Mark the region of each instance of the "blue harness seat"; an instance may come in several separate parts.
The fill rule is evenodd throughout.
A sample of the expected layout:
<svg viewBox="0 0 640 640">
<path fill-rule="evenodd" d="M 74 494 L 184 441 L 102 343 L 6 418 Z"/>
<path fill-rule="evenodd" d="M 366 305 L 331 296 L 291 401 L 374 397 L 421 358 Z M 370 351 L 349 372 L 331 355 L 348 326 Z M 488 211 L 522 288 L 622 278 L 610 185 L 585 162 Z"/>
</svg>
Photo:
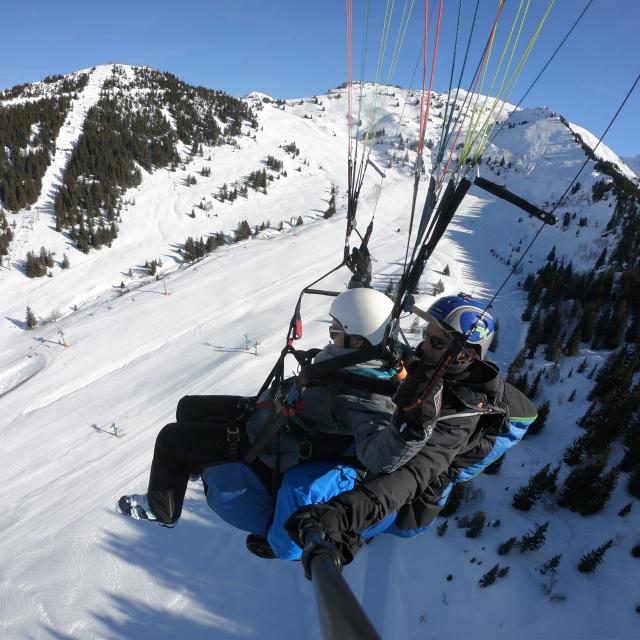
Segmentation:
<svg viewBox="0 0 640 640">
<path fill-rule="evenodd" d="M 209 506 L 228 524 L 244 531 L 265 535 L 278 558 L 297 561 L 303 552 L 289 537 L 284 527 L 286 520 L 298 509 L 307 505 L 323 503 L 338 495 L 354 488 L 359 476 L 355 468 L 347 464 L 322 462 L 315 462 L 297 465 L 285 473 L 275 500 L 250 467 L 242 462 L 228 462 L 207 467 L 202 474 Z M 481 460 L 461 470 L 455 480 L 446 487 L 438 504 L 445 505 L 454 483 L 470 480 L 520 441 L 536 417 L 530 418 L 511 418 L 508 422 L 508 430 L 497 436 L 491 451 Z M 395 511 L 381 521 L 359 533 L 365 540 L 384 533 L 406 538 L 415 537 L 432 525 L 410 530 L 400 529 L 395 523 Z"/>
</svg>

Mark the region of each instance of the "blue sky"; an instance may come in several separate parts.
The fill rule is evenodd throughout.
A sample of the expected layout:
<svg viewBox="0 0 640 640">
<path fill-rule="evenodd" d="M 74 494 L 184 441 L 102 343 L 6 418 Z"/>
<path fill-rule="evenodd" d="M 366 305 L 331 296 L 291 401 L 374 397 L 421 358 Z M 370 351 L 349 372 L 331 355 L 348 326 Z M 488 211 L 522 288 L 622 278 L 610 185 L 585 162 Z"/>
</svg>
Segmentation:
<svg viewBox="0 0 640 640">
<path fill-rule="evenodd" d="M 346 80 L 345 27 L 345 0 L 183 0 L 179 2 L 136 0 L 92 3 L 67 0 L 62 3 L 33 0 L 27 3 L 5 3 L 2 18 L 5 26 L 0 43 L 0 88 L 111 61 L 147 65 L 172 72 L 185 81 L 227 91 L 238 96 L 255 89 L 277 97 L 299 97 L 323 92 Z M 525 106 L 547 105 L 599 136 L 640 70 L 640 2 L 636 0 L 595 0 L 582 21 L 525 102 Z M 588 0 L 557 0 L 533 53 L 510 99 L 516 103 Z M 640 155 L 640 90 L 639 86 L 605 141 L 621 155 Z M 422 38 L 423 2 L 416 0 L 393 83 L 410 86 Z M 435 81 L 437 91 L 448 88 L 459 0 L 445 0 L 438 70 Z M 371 0 L 364 79 L 373 79 L 386 0 Z M 480 11 L 463 86 L 467 86 L 497 7 L 497 0 L 480 0 Z M 353 0 L 354 46 L 354 78 L 359 78 L 363 36 L 365 0 Z M 545 8 L 548 0 L 532 0 L 524 33 L 528 35 Z M 498 34 L 503 42 L 520 0 L 508 0 Z M 461 33 L 466 40 L 476 0 L 462 0 Z M 392 35 L 398 23 L 406 0 L 395 0 Z M 458 62 L 464 52 L 459 48 Z"/>
</svg>

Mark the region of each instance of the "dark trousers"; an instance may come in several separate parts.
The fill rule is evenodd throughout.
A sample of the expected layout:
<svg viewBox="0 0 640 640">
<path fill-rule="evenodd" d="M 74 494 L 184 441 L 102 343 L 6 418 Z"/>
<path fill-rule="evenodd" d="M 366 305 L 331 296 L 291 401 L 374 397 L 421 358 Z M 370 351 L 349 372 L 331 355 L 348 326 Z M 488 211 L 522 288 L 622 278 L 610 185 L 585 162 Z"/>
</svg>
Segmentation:
<svg viewBox="0 0 640 640">
<path fill-rule="evenodd" d="M 199 472 L 206 466 L 231 460 L 230 448 L 227 435 L 227 426 L 242 415 L 247 399 L 240 396 L 185 396 L 179 401 L 176 412 L 176 422 L 166 425 L 159 433 L 156 440 L 147 494 L 150 506 L 161 522 L 173 523 L 180 517 L 190 474 Z M 235 423 L 239 427 L 240 439 L 237 445 L 237 455 L 240 460 L 251 446 L 246 433 L 244 418 Z"/>
</svg>

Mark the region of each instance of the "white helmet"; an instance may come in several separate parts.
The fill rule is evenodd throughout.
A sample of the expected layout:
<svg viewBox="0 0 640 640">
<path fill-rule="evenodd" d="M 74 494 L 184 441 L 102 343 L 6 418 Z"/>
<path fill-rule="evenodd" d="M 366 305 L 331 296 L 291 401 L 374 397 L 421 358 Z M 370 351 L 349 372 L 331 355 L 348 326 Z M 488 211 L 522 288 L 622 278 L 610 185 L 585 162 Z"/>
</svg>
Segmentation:
<svg viewBox="0 0 640 640">
<path fill-rule="evenodd" d="M 333 302 L 330 309 L 330 315 L 339 322 L 347 335 L 356 335 L 365 338 L 373 346 L 380 344 L 383 340 L 386 328 L 390 320 L 393 307 L 393 302 L 384 294 L 374 289 L 361 287 L 347 290 L 336 297 Z"/>
</svg>

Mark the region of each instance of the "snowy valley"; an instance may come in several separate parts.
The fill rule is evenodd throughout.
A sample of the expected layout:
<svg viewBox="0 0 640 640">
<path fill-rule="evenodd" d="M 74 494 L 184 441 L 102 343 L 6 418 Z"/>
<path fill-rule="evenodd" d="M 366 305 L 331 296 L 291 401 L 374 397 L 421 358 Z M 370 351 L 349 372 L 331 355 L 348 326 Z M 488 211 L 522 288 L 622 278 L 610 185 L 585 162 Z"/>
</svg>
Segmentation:
<svg viewBox="0 0 640 640">
<path fill-rule="evenodd" d="M 120 494 L 144 492 L 156 434 L 172 417 L 182 395 L 225 393 L 250 395 L 258 389 L 284 345 L 288 324 L 300 290 L 341 262 L 346 206 L 347 93 L 344 87 L 291 101 L 253 93 L 232 107 L 192 88 L 193 121 L 179 108 L 181 85 L 144 68 L 104 64 L 52 82 L 37 83 L 0 94 L 0 110 L 54 97 L 68 100 L 35 201 L 4 212 L 12 236 L 0 268 L 0 456 L 1 530 L 0 637 L 12 638 L 320 638 L 312 589 L 298 563 L 260 560 L 244 551 L 244 533 L 229 528 L 205 505 L 200 482 L 190 485 L 182 520 L 173 531 L 125 520 L 113 508 Z M 539 346 L 518 373 L 538 378 L 535 404 L 551 403 L 545 428 L 508 454 L 500 472 L 475 478 L 443 536 L 432 530 L 410 541 L 380 535 L 345 570 L 347 581 L 384 638 L 439 638 L 472 634 L 477 638 L 637 638 L 640 634 L 640 559 L 631 555 L 640 543 L 640 507 L 627 488 L 629 472 L 622 473 L 603 510 L 588 517 L 557 505 L 557 494 L 546 493 L 528 512 L 512 508 L 512 494 L 547 464 L 559 466 L 559 488 L 572 471 L 562 455 L 584 430 L 576 424 L 588 409 L 594 366 L 601 368 L 614 349 L 582 341 L 573 353 L 546 358 Z M 500 341 L 492 356 L 505 374 L 529 337 L 523 313 L 535 314 L 524 281 L 554 259 L 577 272 L 590 272 L 602 255 L 617 255 L 621 231 L 609 223 L 617 206 L 609 167 L 636 189 L 639 178 L 611 150 L 601 145 L 556 213 L 558 224 L 545 229 L 492 306 L 500 321 Z M 384 87 L 377 111 L 365 113 L 374 85 L 355 86 L 374 140 L 371 158 L 386 177 L 370 170 L 360 197 L 357 221 L 362 233 L 373 214 L 373 287 L 387 292 L 401 275 L 408 233 L 420 94 L 400 87 Z M 86 251 L 61 221 L 59 195 L 90 118 L 102 99 L 129 104 L 130 113 L 157 127 L 159 162 L 132 164 L 140 179 L 104 208 L 96 204 L 95 229 L 116 226 L 118 233 Z M 449 295 L 463 290 L 487 301 L 502 283 L 542 223 L 473 186 L 421 278 L 415 302 L 426 309 L 440 284 Z M 601 135 L 572 124 L 546 107 L 517 110 L 506 104 L 499 119 L 506 122 L 483 155 L 480 174 L 548 211 L 563 194 Z M 303 301 L 304 349 L 326 344 L 328 300 L 308 295 Z M 498 556 L 498 545 L 549 521 L 545 545 L 538 551 Z M 434 93 L 426 156 L 438 150 L 447 95 Z M 577 571 L 581 556 L 609 540 L 614 541 L 602 565 L 592 574 Z M 26 278 L 26 253 L 40 254 L 42 247 L 52 260 L 43 277 Z M 487 522 L 479 537 L 470 539 L 454 519 L 483 511 Z M 205 256 L 190 260 L 186 239 L 215 238 Z M 509 574 L 485 589 L 477 581 L 498 562 Z M 351 275 L 343 268 L 321 283 L 324 289 L 342 290 Z M 609 469 L 621 462 L 625 452 L 619 439 L 610 446 Z M 555 555 L 563 555 L 558 570 L 543 575 L 539 569 Z M 27 330 L 26 307 L 36 314 L 37 327 Z M 566 304 L 562 312 L 578 321 L 578 309 Z M 91 184 L 92 175 L 77 174 L 75 184 Z M 413 343 L 412 317 L 402 326 Z M 427 180 L 422 180 L 418 202 L 423 203 Z M 627 516 L 617 515 L 627 503 L 634 503 Z"/>
</svg>

